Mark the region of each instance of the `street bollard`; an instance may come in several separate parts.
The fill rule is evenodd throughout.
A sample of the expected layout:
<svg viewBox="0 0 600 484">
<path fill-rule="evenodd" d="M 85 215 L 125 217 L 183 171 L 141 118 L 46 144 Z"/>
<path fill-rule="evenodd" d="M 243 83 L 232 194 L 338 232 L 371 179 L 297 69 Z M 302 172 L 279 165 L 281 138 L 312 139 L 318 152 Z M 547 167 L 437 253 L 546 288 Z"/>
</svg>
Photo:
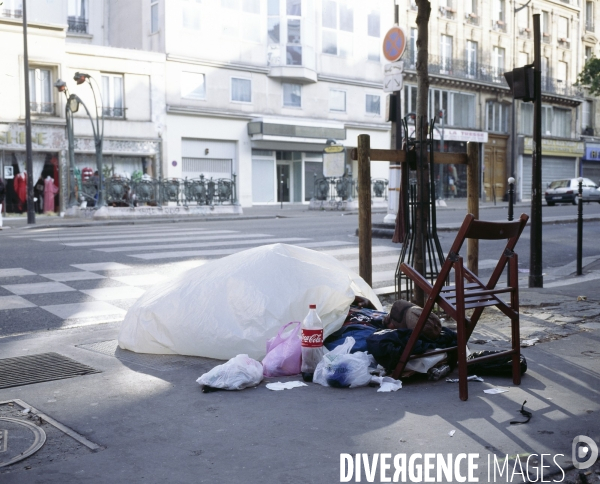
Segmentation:
<svg viewBox="0 0 600 484">
<path fill-rule="evenodd" d="M 514 215 L 514 187 L 515 177 L 509 177 L 508 181 L 509 185 L 508 202 L 508 221 L 513 221 Z M 510 286 L 510 267 L 511 266 L 507 265 L 507 285 Z"/>
<path fill-rule="evenodd" d="M 577 228 L 577 275 L 582 275 L 582 241 L 583 219 L 583 208 L 582 188 L 583 178 L 579 176 L 578 180 L 579 184 L 578 195 L 578 205 Z"/>
</svg>

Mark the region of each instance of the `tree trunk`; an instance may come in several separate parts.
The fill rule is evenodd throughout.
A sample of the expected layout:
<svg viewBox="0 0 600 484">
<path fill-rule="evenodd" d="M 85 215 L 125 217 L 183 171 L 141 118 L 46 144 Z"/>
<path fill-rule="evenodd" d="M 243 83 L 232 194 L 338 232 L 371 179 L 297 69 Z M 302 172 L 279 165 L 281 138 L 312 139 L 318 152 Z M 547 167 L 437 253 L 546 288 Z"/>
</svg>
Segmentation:
<svg viewBox="0 0 600 484">
<path fill-rule="evenodd" d="M 430 208 L 429 175 L 429 167 L 427 150 L 424 144 L 427 138 L 429 81 L 428 72 L 428 25 L 431 12 L 431 3 L 427 0 L 415 0 L 418 10 L 416 22 L 417 26 L 417 60 L 416 64 L 417 80 L 417 107 L 415 124 L 417 144 L 417 154 L 422 153 L 417 159 L 417 203 L 415 231 L 414 269 L 426 278 L 426 245 L 428 221 Z M 414 303 L 422 307 L 426 304 L 424 291 L 415 285 L 413 295 Z"/>
</svg>

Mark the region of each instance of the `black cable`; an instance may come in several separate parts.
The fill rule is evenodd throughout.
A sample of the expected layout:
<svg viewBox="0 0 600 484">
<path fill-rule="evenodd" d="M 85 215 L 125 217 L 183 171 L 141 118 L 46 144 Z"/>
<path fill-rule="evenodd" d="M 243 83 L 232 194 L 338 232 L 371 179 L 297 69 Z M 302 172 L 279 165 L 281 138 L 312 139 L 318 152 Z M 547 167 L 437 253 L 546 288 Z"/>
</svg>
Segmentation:
<svg viewBox="0 0 600 484">
<path fill-rule="evenodd" d="M 532 417 L 532 412 L 528 411 L 524 409 L 524 405 L 528 402 L 524 401 L 521 408 L 519 412 L 525 417 L 526 417 L 526 420 L 522 421 L 516 421 L 518 420 L 510 421 L 511 426 L 513 424 L 525 424 L 529 422 Z"/>
</svg>

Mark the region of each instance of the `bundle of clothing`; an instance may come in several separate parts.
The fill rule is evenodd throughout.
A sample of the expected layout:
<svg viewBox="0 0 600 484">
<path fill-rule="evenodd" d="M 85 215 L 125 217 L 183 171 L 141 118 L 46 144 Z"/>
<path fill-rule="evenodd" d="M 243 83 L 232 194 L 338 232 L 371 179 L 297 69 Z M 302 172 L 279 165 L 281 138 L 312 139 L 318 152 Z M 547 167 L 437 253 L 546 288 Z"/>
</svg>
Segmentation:
<svg viewBox="0 0 600 484">
<path fill-rule="evenodd" d="M 378 363 L 389 372 L 394 371 L 423 309 L 405 300 L 398 300 L 393 304 L 389 313 L 377 311 L 369 300 L 358 296 L 351 306 L 343 326 L 324 341 L 326 348 L 330 350 L 344 343 L 346 337 L 351 336 L 356 340 L 351 352 L 366 351 L 372 355 Z M 415 345 L 411 354 L 422 354 L 432 350 L 452 347 L 457 345 L 457 334 L 452 330 L 442 326 L 438 316 L 432 313 L 428 318 Z"/>
</svg>

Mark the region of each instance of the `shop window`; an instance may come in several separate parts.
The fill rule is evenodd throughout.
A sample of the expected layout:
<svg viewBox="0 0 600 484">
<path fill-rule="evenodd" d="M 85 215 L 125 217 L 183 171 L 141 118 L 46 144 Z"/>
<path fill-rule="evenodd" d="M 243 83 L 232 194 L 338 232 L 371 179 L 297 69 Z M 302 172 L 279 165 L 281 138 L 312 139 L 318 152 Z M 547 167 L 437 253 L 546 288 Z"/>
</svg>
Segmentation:
<svg viewBox="0 0 600 484">
<path fill-rule="evenodd" d="M 242 102 L 249 103 L 252 101 L 251 96 L 251 80 L 247 79 L 239 78 L 231 78 L 231 100 L 235 102 Z"/>
<path fill-rule="evenodd" d="M 30 108 L 31 112 L 43 115 L 55 115 L 55 106 L 52 100 L 52 76 L 51 69 L 47 68 L 29 68 L 29 75 Z"/>
<path fill-rule="evenodd" d="M 346 92 L 339 90 L 335 90 L 331 89 L 330 92 L 330 111 L 334 111 L 345 112 L 346 110 Z"/>
<path fill-rule="evenodd" d="M 504 133 L 508 132 L 508 106 L 497 102 L 487 102 L 486 106 L 487 116 L 487 125 L 486 127 L 487 131 L 494 132 Z"/>
<path fill-rule="evenodd" d="M 149 32 L 154 33 L 158 32 L 159 28 L 159 9 L 158 0 L 151 0 L 150 9 L 151 28 Z"/>
<path fill-rule="evenodd" d="M 200 21 L 201 15 L 200 8 L 201 0 L 183 0 L 182 11 L 182 26 L 187 29 L 194 30 L 200 30 Z"/>
<path fill-rule="evenodd" d="M 189 99 L 205 100 L 206 98 L 205 74 L 188 72 L 181 72 L 181 97 Z"/>
<path fill-rule="evenodd" d="M 380 40 L 380 12 L 374 10 L 369 13 L 367 18 L 368 50 L 368 60 L 379 62 L 380 58 L 381 43 Z"/>
<path fill-rule="evenodd" d="M 322 36 L 323 40 L 322 53 L 348 58 L 353 57 L 353 37 L 354 25 L 353 7 L 334 0 L 324 0 L 322 12 Z"/>
<path fill-rule="evenodd" d="M 88 4 L 87 0 L 68 0 L 68 16 L 67 20 L 69 32 L 80 33 L 88 33 Z"/>
<path fill-rule="evenodd" d="M 380 111 L 381 97 L 378 95 L 374 95 L 366 94 L 366 113 L 380 115 Z"/>
<path fill-rule="evenodd" d="M 301 107 L 301 85 L 297 84 L 289 83 L 283 83 L 283 105 L 287 107 Z"/>
<path fill-rule="evenodd" d="M 102 87 L 103 115 L 106 117 L 123 118 L 125 113 L 123 98 L 123 75 L 107 74 L 102 74 Z"/>
<path fill-rule="evenodd" d="M 221 0 L 221 7 L 226 10 L 222 13 L 223 23 L 223 35 L 225 36 L 252 42 L 260 42 L 260 0 Z"/>
</svg>

